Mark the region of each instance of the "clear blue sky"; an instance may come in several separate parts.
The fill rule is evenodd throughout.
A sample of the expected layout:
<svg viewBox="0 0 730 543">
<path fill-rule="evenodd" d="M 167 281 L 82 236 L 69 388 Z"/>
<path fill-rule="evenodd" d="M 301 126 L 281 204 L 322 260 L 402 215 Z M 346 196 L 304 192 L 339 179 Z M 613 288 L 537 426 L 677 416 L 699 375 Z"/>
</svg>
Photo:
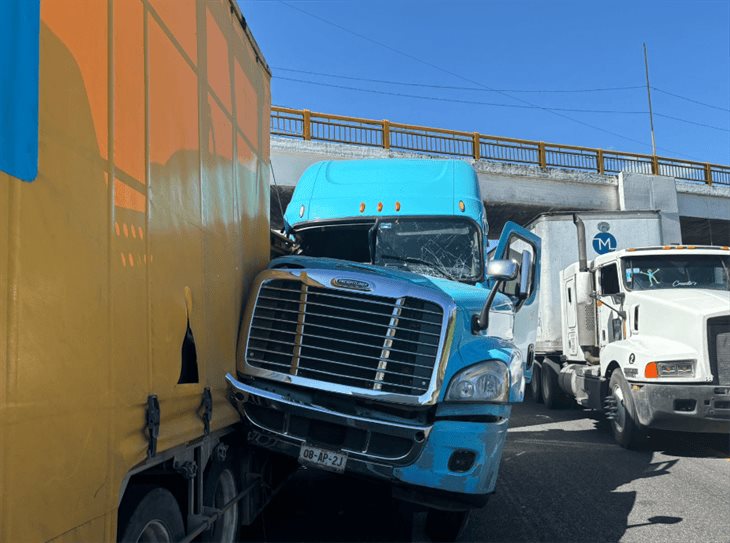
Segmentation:
<svg viewBox="0 0 730 543">
<path fill-rule="evenodd" d="M 593 1 L 587 0 L 442 0 L 238 0 L 243 12 L 272 69 L 272 100 L 275 105 L 499 135 L 634 152 L 650 153 L 649 119 L 646 113 L 615 113 L 647 111 L 642 42 L 648 43 L 651 86 L 661 90 L 652 91 L 658 154 L 730 165 L 730 0 Z M 605 132 L 531 106 L 612 111 L 608 113 L 562 111 L 558 113 L 613 133 Z M 292 79 L 377 91 L 384 94 L 304 83 Z M 453 102 L 458 100 L 531 107 L 519 108 Z M 570 93 L 517 91 L 568 91 L 625 87 L 621 89 Z M 661 114 L 715 127 L 711 128 L 669 119 Z M 715 107 L 708 107 L 667 94 L 677 94 Z M 480 90 L 446 89 L 437 86 L 474 87 Z M 483 87 L 506 89 L 505 93 L 486 91 Z M 366 81 L 361 79 L 408 83 L 412 85 Z M 392 94 L 427 96 L 429 100 Z"/>
</svg>

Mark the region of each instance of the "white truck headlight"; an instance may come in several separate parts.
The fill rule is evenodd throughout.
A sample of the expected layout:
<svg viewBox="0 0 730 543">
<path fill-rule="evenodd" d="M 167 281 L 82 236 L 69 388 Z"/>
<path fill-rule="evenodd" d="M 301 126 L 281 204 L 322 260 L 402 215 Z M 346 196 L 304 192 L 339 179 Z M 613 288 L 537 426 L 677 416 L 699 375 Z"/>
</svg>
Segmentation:
<svg viewBox="0 0 730 543">
<path fill-rule="evenodd" d="M 674 361 L 653 362 L 649 362 L 645 368 L 645 377 L 650 378 L 694 377 L 696 360 L 672 360 Z"/>
<path fill-rule="evenodd" d="M 446 394 L 445 401 L 478 402 L 507 402 L 509 398 L 509 373 L 507 365 L 497 360 L 489 360 L 469 367 L 457 373 L 452 379 Z"/>
</svg>

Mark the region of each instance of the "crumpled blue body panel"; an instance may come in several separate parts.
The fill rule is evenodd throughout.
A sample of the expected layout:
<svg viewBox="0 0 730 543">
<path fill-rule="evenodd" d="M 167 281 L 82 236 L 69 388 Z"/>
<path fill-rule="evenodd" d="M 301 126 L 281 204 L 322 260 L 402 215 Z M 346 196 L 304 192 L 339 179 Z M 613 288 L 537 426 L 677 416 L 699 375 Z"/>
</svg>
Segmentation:
<svg viewBox="0 0 730 543">
<path fill-rule="evenodd" d="M 504 418 L 500 422 L 492 423 L 449 421 L 439 421 L 435 423 L 428 440 L 419 458 L 412 465 L 394 469 L 394 477 L 405 483 L 462 494 L 488 494 L 494 491 L 508 426 L 508 420 L 511 406 L 496 406 Z M 458 450 L 467 450 L 475 453 L 476 457 L 472 468 L 463 473 L 457 473 L 448 469 L 448 463 L 452 453 Z"/>
</svg>

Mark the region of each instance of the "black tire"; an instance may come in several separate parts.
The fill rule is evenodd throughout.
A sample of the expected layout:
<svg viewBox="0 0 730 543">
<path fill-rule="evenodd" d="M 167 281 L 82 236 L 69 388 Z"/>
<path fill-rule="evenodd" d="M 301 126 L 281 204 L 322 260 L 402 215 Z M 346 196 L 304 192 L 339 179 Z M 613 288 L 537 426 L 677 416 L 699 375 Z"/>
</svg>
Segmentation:
<svg viewBox="0 0 730 543">
<path fill-rule="evenodd" d="M 239 480 L 234 459 L 230 453 L 225 461 L 212 460 L 204 479 L 203 496 L 203 504 L 208 507 L 221 509 L 239 494 Z M 235 504 L 226 510 L 210 529 L 201 535 L 201 540 L 205 542 L 226 543 L 233 543 L 237 541 L 240 528 L 239 504 Z"/>
<path fill-rule="evenodd" d="M 535 403 L 543 403 L 542 382 L 541 384 L 542 374 L 542 363 L 535 361 L 533 364 L 533 370 L 532 379 L 530 384 L 531 392 L 532 397 Z"/>
<path fill-rule="evenodd" d="M 625 448 L 634 450 L 642 448 L 646 441 L 647 435 L 646 429 L 641 426 L 638 420 L 637 413 L 629 385 L 622 373 L 618 368 L 611 375 L 609 382 L 609 393 L 615 397 L 616 401 L 616 414 L 610 422 L 611 430 L 615 440 L 618 444 Z"/>
<path fill-rule="evenodd" d="M 551 410 L 560 408 L 565 404 L 564 395 L 559 386 L 557 373 L 551 365 L 547 363 L 543 363 L 541 370 L 541 380 L 542 398 L 546 407 Z"/>
<path fill-rule="evenodd" d="M 153 486 L 145 486 L 131 489 L 125 498 L 120 509 L 120 524 L 118 528 L 118 533 L 123 535 L 118 540 L 123 543 L 165 542 L 173 542 L 180 541 L 185 535 L 183 520 L 178 504 L 171 492 L 164 488 Z"/>
<path fill-rule="evenodd" d="M 426 516 L 426 522 L 425 526 L 426 534 L 435 542 L 452 542 L 457 540 L 463 533 L 469 518 L 470 511 L 446 511 L 433 509 L 429 509 Z"/>
</svg>

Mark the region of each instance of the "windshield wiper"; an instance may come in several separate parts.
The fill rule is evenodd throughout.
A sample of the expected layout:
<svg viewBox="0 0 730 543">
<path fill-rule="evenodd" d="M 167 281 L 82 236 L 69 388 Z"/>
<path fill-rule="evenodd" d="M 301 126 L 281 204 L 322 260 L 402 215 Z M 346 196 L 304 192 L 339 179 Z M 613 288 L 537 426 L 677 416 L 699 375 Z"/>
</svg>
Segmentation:
<svg viewBox="0 0 730 543">
<path fill-rule="evenodd" d="M 413 257 L 408 256 L 404 256 L 385 254 L 381 254 L 380 257 L 383 258 L 388 258 L 402 261 L 410 263 L 421 264 L 434 269 L 440 273 L 445 277 L 451 280 L 457 281 L 460 280 L 450 273 L 443 267 L 437 264 L 421 259 Z"/>
</svg>

